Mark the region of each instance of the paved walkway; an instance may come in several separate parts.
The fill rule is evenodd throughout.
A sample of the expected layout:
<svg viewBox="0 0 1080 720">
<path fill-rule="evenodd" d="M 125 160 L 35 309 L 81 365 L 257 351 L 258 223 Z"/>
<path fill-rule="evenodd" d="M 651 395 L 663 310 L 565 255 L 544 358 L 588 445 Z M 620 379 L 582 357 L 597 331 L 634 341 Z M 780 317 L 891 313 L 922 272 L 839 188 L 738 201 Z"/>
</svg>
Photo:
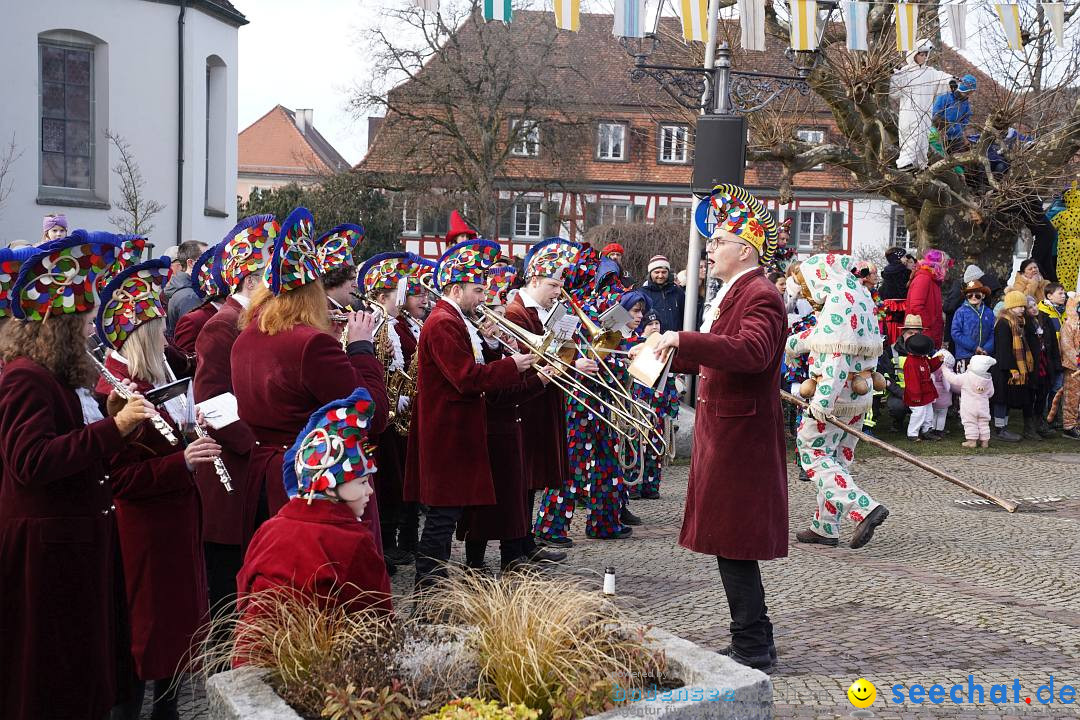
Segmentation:
<svg viewBox="0 0 1080 720">
<path fill-rule="evenodd" d="M 996 718 L 1038 713 L 1045 717 L 1080 717 L 1080 455 L 995 456 L 991 457 L 938 457 L 934 462 L 960 476 L 1008 498 L 1038 498 L 1013 516 L 976 501 L 965 492 L 892 458 L 877 458 L 856 464 L 856 478 L 893 513 L 869 545 L 857 551 L 793 544 L 787 559 L 764 564 L 764 579 L 781 661 L 773 678 L 777 718 L 849 718 L 853 710 L 844 693 L 860 675 L 877 685 L 878 699 L 870 709 L 876 718 Z M 605 566 L 615 566 L 620 602 L 656 625 L 713 649 L 728 644 L 728 611 L 714 560 L 676 547 L 689 468 L 677 467 L 667 470 L 660 501 L 636 501 L 633 509 L 647 522 L 628 541 L 585 540 L 581 519 L 575 520 L 566 570 L 600 578 Z M 892 704 L 892 685 L 963 684 L 966 699 L 969 673 L 985 690 L 984 704 Z M 791 532 L 803 527 L 814 510 L 813 490 L 791 470 Z M 1077 689 L 1076 704 L 1040 706 L 1035 693 L 1053 675 L 1057 695 L 1065 683 Z M 989 703 L 993 684 L 1007 684 L 1009 705 Z M 198 697 L 185 705 L 185 718 L 205 717 Z M 394 578 L 395 592 L 409 587 L 411 571 Z M 1020 679 L 1020 704 L 1013 703 L 1013 679 Z"/>
</svg>

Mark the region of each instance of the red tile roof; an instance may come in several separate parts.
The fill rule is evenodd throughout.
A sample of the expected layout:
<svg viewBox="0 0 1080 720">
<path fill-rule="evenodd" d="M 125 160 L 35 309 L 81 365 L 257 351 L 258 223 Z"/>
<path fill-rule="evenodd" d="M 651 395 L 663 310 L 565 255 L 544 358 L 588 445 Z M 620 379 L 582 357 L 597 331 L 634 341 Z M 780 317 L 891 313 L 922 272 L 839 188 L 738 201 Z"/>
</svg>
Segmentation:
<svg viewBox="0 0 1080 720">
<path fill-rule="evenodd" d="M 311 177 L 348 170 L 349 164 L 314 127 L 309 127 L 303 134 L 296 125 L 295 112 L 278 104 L 262 117 L 240 132 L 238 139 L 238 173 Z"/>
</svg>

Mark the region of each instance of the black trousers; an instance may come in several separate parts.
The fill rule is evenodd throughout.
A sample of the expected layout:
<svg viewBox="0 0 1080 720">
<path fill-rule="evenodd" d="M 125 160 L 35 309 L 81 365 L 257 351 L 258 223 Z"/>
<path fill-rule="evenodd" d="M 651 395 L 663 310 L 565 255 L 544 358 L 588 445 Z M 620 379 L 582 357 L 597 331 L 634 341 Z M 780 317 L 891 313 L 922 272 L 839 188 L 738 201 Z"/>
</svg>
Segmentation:
<svg viewBox="0 0 1080 720">
<path fill-rule="evenodd" d="M 235 605 L 237 592 L 236 578 L 241 568 L 243 559 L 240 546 L 208 542 L 204 542 L 204 554 L 206 565 L 210 608 L 212 615 L 222 609 L 226 604 Z"/>
<path fill-rule="evenodd" d="M 415 570 L 415 586 L 418 591 L 431 585 L 439 578 L 446 576 L 446 566 L 451 554 L 452 540 L 457 524 L 463 513 L 463 507 L 437 507 L 423 506 L 425 518 L 424 525 L 417 548 Z"/>
<path fill-rule="evenodd" d="M 772 625 L 768 615 L 758 562 L 753 560 L 732 560 L 717 556 L 718 566 L 728 602 L 731 619 L 730 630 L 732 647 L 740 655 L 754 661 L 767 660 L 774 647 Z"/>
</svg>

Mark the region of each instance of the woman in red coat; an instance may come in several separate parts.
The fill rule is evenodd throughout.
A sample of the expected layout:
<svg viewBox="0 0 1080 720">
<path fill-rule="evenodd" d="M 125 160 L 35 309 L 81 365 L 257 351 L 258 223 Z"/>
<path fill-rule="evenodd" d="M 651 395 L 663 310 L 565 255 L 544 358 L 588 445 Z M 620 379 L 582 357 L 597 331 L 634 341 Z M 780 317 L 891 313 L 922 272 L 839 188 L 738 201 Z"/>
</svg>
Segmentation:
<svg viewBox="0 0 1080 720">
<path fill-rule="evenodd" d="M 944 333 L 944 321 L 941 285 L 952 262 L 946 253 L 940 250 L 930 249 L 925 252 L 912 275 L 909 286 L 906 307 L 907 313 L 920 316 L 924 324 L 924 332 L 933 341 L 935 349 L 942 348 Z"/>
<path fill-rule="evenodd" d="M 777 392 L 786 331 L 786 310 L 782 299 L 759 265 L 767 264 L 776 248 L 777 231 L 771 216 L 758 200 L 740 187 L 726 185 L 712 199 L 721 205 L 716 215 L 722 219 L 708 244 L 710 276 L 725 282 L 706 310 L 702 332 L 667 332 L 662 335 L 657 349 L 679 348 L 671 370 L 699 373 L 697 412 L 686 506 L 679 544 L 691 550 L 716 556 L 732 619 L 731 645 L 721 652 L 743 664 L 767 670 L 775 665 L 775 649 L 758 562 L 787 556 L 788 545 L 787 471 L 782 409 Z M 753 448 L 753 469 L 746 467 L 747 449 Z"/>
<path fill-rule="evenodd" d="M 114 720 L 134 720 L 140 716 L 144 683 L 154 681 L 154 717 L 175 717 L 179 686 L 176 674 L 190 662 L 190 651 L 202 641 L 199 631 L 209 619 L 207 587 L 201 537 L 201 504 L 192 473 L 197 464 L 211 462 L 221 451 L 214 440 L 200 437 L 185 447 L 170 442 L 154 425 L 148 424 L 140 428 L 132 443 L 111 459 L 114 475 L 127 481 L 115 491 L 116 514 L 130 617 L 131 646 L 136 682 L 132 699 L 113 715 Z M 96 323 L 98 337 L 110 350 L 105 366 L 117 379 L 130 381 L 140 393 L 174 379 L 164 357 L 166 315 L 163 290 L 169 271 L 169 259 L 156 259 L 122 270 L 103 290 Z M 187 415 L 186 398 L 180 395 L 157 409 L 173 438 L 179 439 Z M 96 389 L 106 396 L 111 385 L 102 377 Z"/>
<path fill-rule="evenodd" d="M 352 313 L 348 325 L 348 345 L 344 351 L 337 338 L 330 336 L 327 301 L 312 241 L 314 236 L 313 219 L 306 208 L 295 209 L 283 224 L 265 273 L 266 286 L 256 293 L 241 320 L 243 328 L 232 349 L 231 360 L 233 388 L 240 418 L 250 426 L 257 440 L 249 468 L 249 492 L 244 505 L 244 546 L 258 526 L 288 502 L 282 482 L 282 457 L 314 411 L 331 401 L 349 396 L 358 387 L 367 388 L 375 403 L 371 432 L 381 432 L 387 423 L 387 401 L 382 367 L 374 357 L 371 340 L 375 320 L 367 313 Z M 364 519 L 377 530 L 377 504 L 370 503 Z"/>
<path fill-rule="evenodd" d="M 127 436 L 155 411 L 137 394 L 113 418 L 103 418 L 89 390 L 95 374 L 85 351 L 85 341 L 93 329 L 94 276 L 112 262 L 115 247 L 104 242 L 90 243 L 77 231 L 75 236 L 27 260 L 11 295 L 13 316 L 0 335 L 0 354 L 5 366 L 0 378 L 0 664 L 0 717 L 10 720 L 103 718 L 118 699 L 118 684 L 126 688 L 128 653 L 122 577 L 117 565 L 116 526 L 107 458 L 124 448 Z"/>
</svg>

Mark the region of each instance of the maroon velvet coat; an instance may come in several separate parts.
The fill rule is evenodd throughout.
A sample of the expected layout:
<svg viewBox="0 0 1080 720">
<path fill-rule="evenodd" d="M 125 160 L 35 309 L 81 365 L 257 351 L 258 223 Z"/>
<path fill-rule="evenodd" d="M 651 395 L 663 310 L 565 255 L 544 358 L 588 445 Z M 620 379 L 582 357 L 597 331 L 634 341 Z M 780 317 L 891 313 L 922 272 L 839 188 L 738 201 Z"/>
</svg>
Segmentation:
<svg viewBox="0 0 1080 720">
<path fill-rule="evenodd" d="M 190 650 L 202 640 L 199 631 L 209 618 L 207 582 L 201 536 L 201 505 L 198 491 L 184 461 L 182 446 L 171 446 L 150 423 L 143 423 L 128 439 L 128 444 L 111 458 L 115 505 L 130 618 L 132 656 L 137 677 L 143 680 L 167 679 L 188 663 Z M 105 365 L 119 379 L 131 379 L 129 367 L 110 356 Z M 181 434 L 163 407 L 158 408 L 179 438 Z M 150 390 L 151 384 L 135 380 L 139 392 Z M 97 391 L 107 395 L 109 385 L 100 380 Z"/>
<path fill-rule="evenodd" d="M 493 505 L 496 500 L 488 453 L 485 392 L 512 387 L 520 381 L 521 375 L 512 359 L 505 358 L 482 364 L 476 362 L 465 322 L 452 304 L 440 298 L 425 322 L 418 346 L 418 375 L 416 404 L 410 428 L 405 486 L 405 500 L 441 507 L 461 507 L 473 505 Z"/>
<path fill-rule="evenodd" d="M 106 458 L 123 448 L 125 442 L 111 417 L 85 426 L 79 397 L 46 369 L 23 357 L 6 364 L 0 379 L 0 644 L 0 716 L 7 720 L 103 718 L 117 699 L 117 668 L 128 665 L 123 583 L 117 564 L 116 526 Z"/>
<path fill-rule="evenodd" d="M 202 498 L 203 518 L 203 541 L 229 545 L 241 545 L 243 533 L 243 511 L 245 498 L 250 491 L 247 485 L 248 466 L 251 452 L 255 445 L 255 437 L 250 428 L 242 419 L 211 433 L 222 446 L 222 458 L 231 477 L 232 493 L 227 493 L 211 464 L 196 467 L 195 481 Z M 193 391 L 195 402 L 202 402 L 222 394 L 232 392 L 231 353 L 233 345 L 240 333 L 238 322 L 244 307 L 231 296 L 216 314 L 206 322 L 196 342 L 197 365 L 194 377 Z"/>
<path fill-rule="evenodd" d="M 778 394 L 780 365 L 786 333 L 786 311 L 780 295 L 759 268 L 739 278 L 724 298 L 709 333 L 679 332 L 680 345 L 672 368 L 676 372 L 699 372 L 698 399 L 687 499 L 679 544 L 693 551 L 738 560 L 768 560 L 788 555 L 788 516 L 786 459 L 781 402 Z"/>
<path fill-rule="evenodd" d="M 551 383 L 540 396 L 521 402 L 522 434 L 526 440 L 523 447 L 525 480 L 529 489 L 560 488 L 566 484 L 570 475 L 567 445 L 566 402 L 563 392 Z M 519 293 L 507 307 L 506 318 L 532 333 L 542 334 L 544 330 L 536 308 L 525 308 Z"/>
<path fill-rule="evenodd" d="M 366 387 L 374 402 L 375 412 L 369 433 L 376 436 L 386 427 L 388 406 L 383 368 L 374 355 L 364 353 L 347 356 L 336 339 L 313 327 L 302 325 L 273 336 L 262 333 L 254 321 L 237 338 L 231 354 L 232 379 L 240 418 L 251 427 L 258 444 L 252 452 L 248 478 L 249 492 L 245 493 L 244 525 L 246 541 L 254 531 L 260 491 L 264 491 L 271 518 L 288 500 L 283 486 L 282 464 L 284 453 L 291 446 L 314 412 L 329 402 L 347 397 L 358 387 Z M 371 501 L 364 520 L 372 524 L 375 537 L 379 539 L 377 502 Z"/>
<path fill-rule="evenodd" d="M 377 472 L 375 478 L 375 488 L 379 498 L 384 503 L 388 501 L 393 505 L 401 502 L 403 497 L 403 488 L 407 449 L 407 436 L 402 436 L 394 428 L 387 428 L 377 439 Z M 417 342 L 403 317 L 393 325 L 401 344 L 404 365 L 407 370 L 417 347 Z"/>
<path fill-rule="evenodd" d="M 310 504 L 304 498 L 294 498 L 258 529 L 246 552 L 243 565 L 237 577 L 239 612 L 249 615 L 256 611 L 246 600 L 246 595 L 277 587 L 291 588 L 325 606 L 348 604 L 356 609 L 372 606 L 392 613 L 390 582 L 381 553 L 376 547 L 371 528 L 357 519 L 347 505 L 324 499 L 313 500 Z"/>
<path fill-rule="evenodd" d="M 173 332 L 172 345 L 190 355 L 196 352 L 197 337 L 204 326 L 218 311 L 218 305 L 213 301 L 207 300 L 178 319 Z"/>
<path fill-rule="evenodd" d="M 531 525 L 527 506 L 527 488 L 524 464 L 523 441 L 522 403 L 541 395 L 546 388 L 537 375 L 531 371 L 515 388 L 487 393 L 488 451 L 496 498 L 496 504 L 467 507 L 457 527 L 458 540 L 508 540 L 521 538 L 528 534 Z"/>
</svg>

